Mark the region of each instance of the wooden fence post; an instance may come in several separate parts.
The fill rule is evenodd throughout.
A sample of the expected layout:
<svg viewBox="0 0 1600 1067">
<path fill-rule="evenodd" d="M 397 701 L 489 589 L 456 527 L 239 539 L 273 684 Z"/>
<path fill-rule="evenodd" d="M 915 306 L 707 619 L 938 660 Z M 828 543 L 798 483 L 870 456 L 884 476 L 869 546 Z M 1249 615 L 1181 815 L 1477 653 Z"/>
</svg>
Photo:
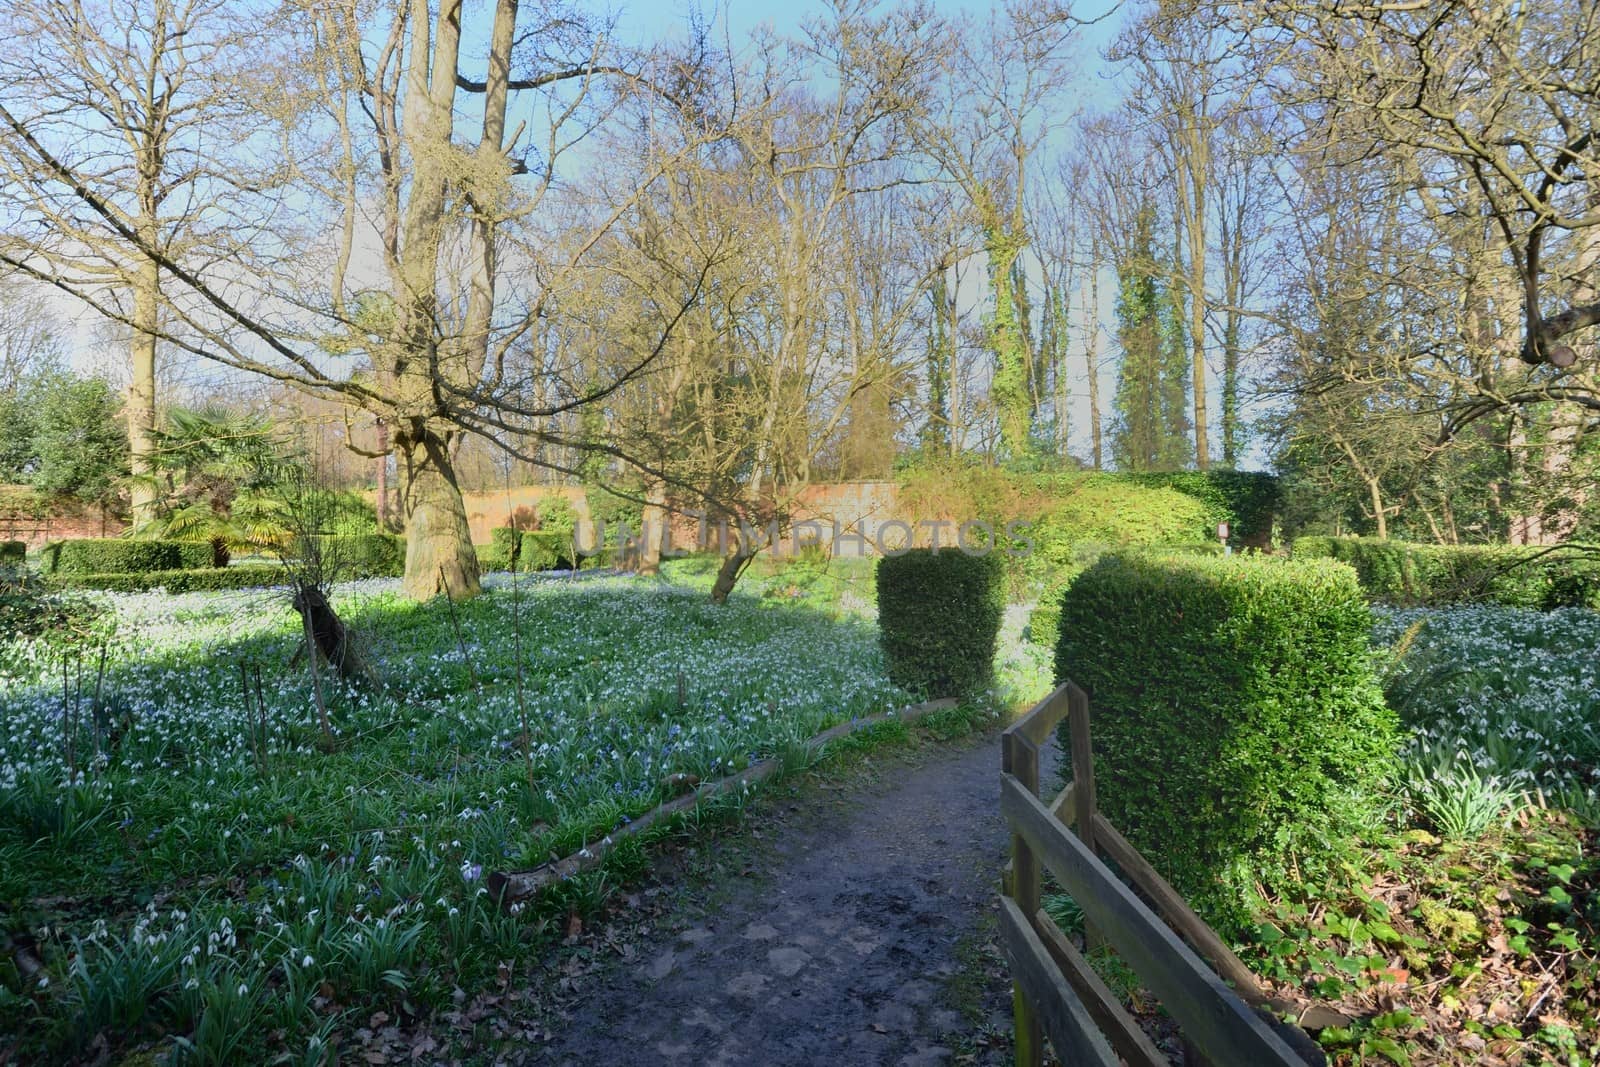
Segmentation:
<svg viewBox="0 0 1600 1067">
<path fill-rule="evenodd" d="M 1074 685 L 1068 688 L 1068 717 L 1074 790 L 1073 797 L 1075 828 L 1080 839 L 1092 854 L 1095 850 L 1094 818 L 1097 802 L 1090 724 L 1089 700 L 1083 690 Z M 1086 919 L 1084 925 L 1085 949 L 1090 951 L 1101 943 L 1099 933 Z"/>
<path fill-rule="evenodd" d="M 1012 863 L 1010 893 L 1022 914 L 1031 922 L 1040 905 L 1041 892 L 1039 864 L 1029 845 L 1020 835 L 1013 834 L 1011 838 Z M 1018 1067 L 1040 1067 L 1043 1059 L 1043 1036 L 1041 1023 L 1019 983 L 1013 983 L 1015 1061 Z M 1007 732 L 1002 736 L 1002 755 L 1003 771 L 1016 777 L 1023 786 L 1037 797 L 1039 786 L 1039 752 L 1037 746 L 1019 733 Z"/>
</svg>

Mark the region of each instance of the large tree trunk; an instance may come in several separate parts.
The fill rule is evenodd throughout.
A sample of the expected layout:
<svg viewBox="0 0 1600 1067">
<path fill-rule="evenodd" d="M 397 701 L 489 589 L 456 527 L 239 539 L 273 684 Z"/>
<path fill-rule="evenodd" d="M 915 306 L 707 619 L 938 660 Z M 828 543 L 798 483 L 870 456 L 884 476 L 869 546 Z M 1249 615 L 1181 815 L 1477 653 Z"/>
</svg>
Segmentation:
<svg viewBox="0 0 1600 1067">
<path fill-rule="evenodd" d="M 665 506 L 665 486 L 658 481 L 652 481 L 646 492 L 646 503 L 642 511 L 640 537 L 642 541 L 638 564 L 638 573 L 645 576 L 653 576 L 659 573 L 659 566 L 667 536 L 668 515 Z"/>
<path fill-rule="evenodd" d="M 401 473 L 407 545 L 403 592 L 408 598 L 421 601 L 446 592 L 455 600 L 480 593 L 479 571 L 464 504 L 450 457 L 449 430 L 423 423 L 396 434 L 396 446 L 403 461 Z"/>
<path fill-rule="evenodd" d="M 754 552 L 748 550 L 741 538 L 738 547 L 724 556 L 723 561 L 716 578 L 711 593 L 711 602 L 720 605 L 724 603 L 732 591 L 749 560 L 753 558 Z"/>
<path fill-rule="evenodd" d="M 159 267 L 148 259 L 140 265 L 134 291 L 133 323 L 135 328 L 131 353 L 131 379 L 128 392 L 127 415 L 131 471 L 134 476 L 130 493 L 133 524 L 138 527 L 155 518 L 158 489 L 151 480 L 154 476 L 156 405 L 156 369 L 157 347 L 155 332 L 158 327 L 160 292 Z"/>
</svg>

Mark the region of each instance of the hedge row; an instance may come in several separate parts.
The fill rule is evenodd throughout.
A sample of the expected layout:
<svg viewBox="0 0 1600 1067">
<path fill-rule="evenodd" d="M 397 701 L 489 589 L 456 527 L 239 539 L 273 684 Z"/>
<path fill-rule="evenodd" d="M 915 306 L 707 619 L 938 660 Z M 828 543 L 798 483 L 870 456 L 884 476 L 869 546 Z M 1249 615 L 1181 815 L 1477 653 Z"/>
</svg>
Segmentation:
<svg viewBox="0 0 1600 1067">
<path fill-rule="evenodd" d="M 1270 540 L 1273 522 L 1280 502 L 1280 485 L 1278 477 L 1272 473 L 1212 469 L 1204 471 L 1122 473 L 1113 476 L 1133 484 L 1172 489 L 1204 502 L 1211 511 L 1213 523 L 1228 522 L 1230 527 L 1230 543 L 1236 546 L 1249 545 L 1265 548 Z"/>
<path fill-rule="evenodd" d="M 25 562 L 27 546 L 25 542 L 18 540 L 5 540 L 0 542 L 0 565 L 20 565 Z"/>
<path fill-rule="evenodd" d="M 1315 879 L 1338 846 L 1376 817 L 1370 805 L 1393 768 L 1398 728 L 1375 679 L 1369 649 L 1371 613 L 1351 570 L 1328 561 L 1290 561 L 1260 557 L 1205 559 L 1126 554 L 1105 557 L 1077 578 L 1064 594 L 1055 673 L 1078 683 L 1089 694 L 1098 802 L 1105 815 L 1214 926 L 1236 933 L 1247 920 L 1255 885 L 1282 886 L 1292 875 Z"/>
<path fill-rule="evenodd" d="M 1528 546 L 1472 546 L 1421 544 L 1377 539 L 1310 536 L 1294 540 L 1292 550 L 1296 558 L 1330 558 L 1352 565 L 1366 594 L 1372 599 L 1401 604 L 1428 605 L 1487 602 L 1513 607 L 1541 609 L 1576 606 L 1600 609 L 1600 551 L 1582 556 L 1583 546 L 1564 546 L 1557 550 Z"/>
<path fill-rule="evenodd" d="M 520 531 L 507 527 L 492 530 L 493 562 L 499 566 L 524 572 L 570 569 L 574 568 L 572 539 L 563 532 L 551 531 Z"/>
<path fill-rule="evenodd" d="M 1099 544 L 1078 545 L 1076 566 L 1065 572 L 1066 577 L 1040 597 L 1039 602 L 1030 614 L 1025 635 L 1032 642 L 1049 649 L 1055 649 L 1058 639 L 1062 595 L 1073 577 L 1109 553 L 1137 551 L 1158 558 L 1165 556 L 1222 556 L 1225 548 L 1218 542 L 1198 542 L 1189 544 L 1156 545 L 1135 549 Z"/>
<path fill-rule="evenodd" d="M 1005 575 L 998 553 L 972 557 L 957 550 L 918 549 L 878 561 L 876 576 L 880 638 L 888 677 L 897 685 L 930 698 L 978 695 L 990 686 L 1005 600 Z"/>
<path fill-rule="evenodd" d="M 288 575 L 283 567 L 274 565 L 245 565 L 233 567 L 124 573 L 91 574 L 57 573 L 48 580 L 54 588 L 89 589 L 117 592 L 144 592 L 162 588 L 169 594 L 264 587 L 287 583 Z"/>
<path fill-rule="evenodd" d="M 155 571 L 192 570 L 217 567 L 226 561 L 219 559 L 217 547 L 209 541 L 147 540 L 93 538 L 61 541 L 48 544 L 41 550 L 41 569 L 46 575 L 135 574 Z"/>
<path fill-rule="evenodd" d="M 320 555 L 327 573 L 336 580 L 403 576 L 405 567 L 406 543 L 404 536 L 391 534 L 364 534 L 344 536 L 321 535 L 310 538 Z"/>
</svg>

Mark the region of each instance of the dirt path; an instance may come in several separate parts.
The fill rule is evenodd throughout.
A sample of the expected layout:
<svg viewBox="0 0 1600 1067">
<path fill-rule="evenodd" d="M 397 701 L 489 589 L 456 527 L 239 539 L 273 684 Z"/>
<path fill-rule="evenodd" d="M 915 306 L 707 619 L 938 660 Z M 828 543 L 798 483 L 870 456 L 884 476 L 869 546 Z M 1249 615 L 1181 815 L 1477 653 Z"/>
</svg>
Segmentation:
<svg viewBox="0 0 1600 1067">
<path fill-rule="evenodd" d="M 993 735 L 923 750 L 914 761 L 890 760 L 873 783 L 849 785 L 842 796 L 807 786 L 756 848 L 761 878 L 735 878 L 712 904 L 676 907 L 628 947 L 627 960 L 585 980 L 571 1001 L 546 1018 L 540 1062 L 564 1065 L 923 1064 L 1000 1062 L 1010 1000 L 993 956 L 993 899 L 1004 848 L 1003 823 L 998 812 L 998 739 Z"/>
</svg>

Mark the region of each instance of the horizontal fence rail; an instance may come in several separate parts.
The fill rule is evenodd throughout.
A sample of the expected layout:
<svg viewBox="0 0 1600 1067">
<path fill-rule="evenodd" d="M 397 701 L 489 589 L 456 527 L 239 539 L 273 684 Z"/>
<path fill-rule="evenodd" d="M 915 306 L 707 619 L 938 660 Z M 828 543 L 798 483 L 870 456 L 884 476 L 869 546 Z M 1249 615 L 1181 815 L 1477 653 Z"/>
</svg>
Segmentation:
<svg viewBox="0 0 1600 1067">
<path fill-rule="evenodd" d="M 1002 735 L 1001 809 L 1011 832 L 1011 855 L 1001 900 L 1001 933 L 1012 972 L 1017 1064 L 1029 1067 L 1042 1063 L 1045 1038 L 1064 1064 L 1164 1067 L 1169 1062 L 1041 906 L 1041 867 L 1048 870 L 1083 911 L 1086 946 L 1108 945 L 1131 967 L 1179 1025 L 1190 1047 L 1213 1064 L 1295 1067 L 1324 1062 L 1319 1051 L 1300 1033 L 1258 1013 L 1255 1006 L 1285 1007 L 1265 997 L 1252 973 L 1108 820 L 1097 811 L 1088 699 L 1081 689 L 1068 680 Z M 1065 719 L 1071 741 L 1073 779 L 1049 804 L 1039 799 L 1039 751 Z M 1155 910 L 1095 854 L 1101 849 L 1155 906 Z M 1350 1021 L 1342 1016 L 1322 1011 L 1320 1026 Z"/>
</svg>

